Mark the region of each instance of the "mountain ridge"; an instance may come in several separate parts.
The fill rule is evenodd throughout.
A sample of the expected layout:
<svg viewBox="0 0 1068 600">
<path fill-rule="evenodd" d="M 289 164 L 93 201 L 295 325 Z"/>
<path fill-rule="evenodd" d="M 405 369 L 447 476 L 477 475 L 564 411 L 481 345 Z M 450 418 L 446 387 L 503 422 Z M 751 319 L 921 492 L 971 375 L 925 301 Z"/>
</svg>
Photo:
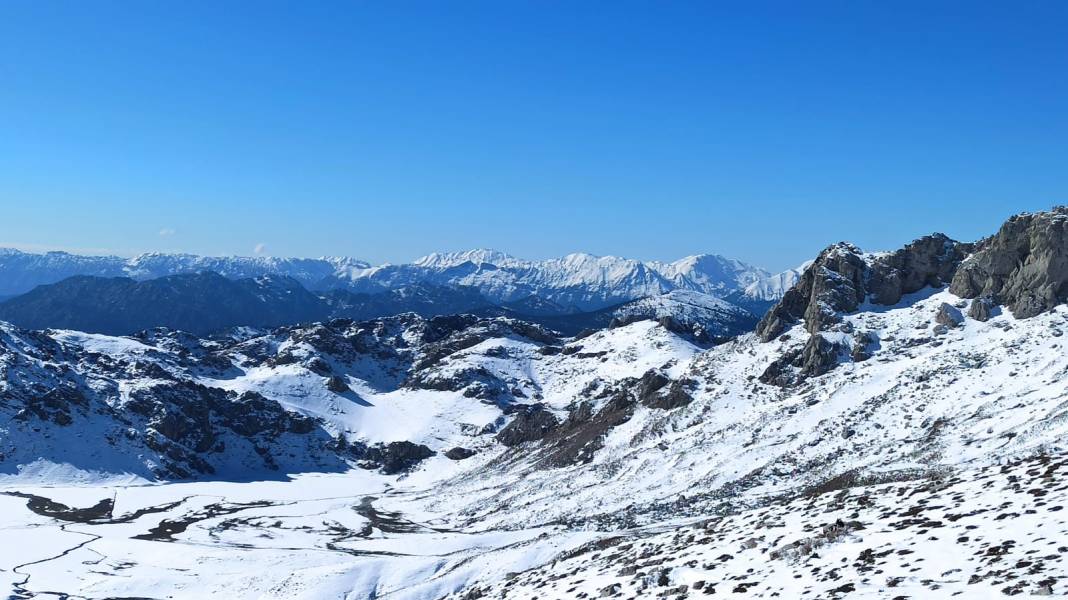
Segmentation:
<svg viewBox="0 0 1068 600">
<path fill-rule="evenodd" d="M 210 270 L 234 280 L 273 274 L 292 277 L 310 290 L 321 291 L 343 288 L 354 292 L 377 293 L 417 284 L 474 287 L 495 303 L 512 302 L 531 295 L 586 311 L 683 288 L 722 297 L 732 293 L 751 294 L 761 300 L 776 299 L 797 276 L 792 270 L 773 275 L 739 261 L 709 254 L 691 256 L 669 263 L 575 253 L 559 258 L 533 261 L 515 258 L 502 252 L 485 249 L 427 255 L 410 263 L 374 265 L 349 257 L 298 258 L 248 257 L 213 257 L 184 254 L 144 253 L 128 259 L 115 256 L 85 256 L 59 252 L 38 254 L 0 248 L 0 297 L 28 292 L 37 285 L 55 283 L 72 275 L 91 275 L 103 277 L 129 277 L 139 280 Z"/>
</svg>

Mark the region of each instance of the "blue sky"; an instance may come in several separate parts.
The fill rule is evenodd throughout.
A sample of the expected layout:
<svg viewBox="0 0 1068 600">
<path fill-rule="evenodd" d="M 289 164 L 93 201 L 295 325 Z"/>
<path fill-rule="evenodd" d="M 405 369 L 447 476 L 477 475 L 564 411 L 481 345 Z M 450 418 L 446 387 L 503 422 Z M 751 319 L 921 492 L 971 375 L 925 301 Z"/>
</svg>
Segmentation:
<svg viewBox="0 0 1068 600">
<path fill-rule="evenodd" d="M 833 241 L 848 239 L 868 249 L 888 249 L 935 229 L 965 240 L 989 233 L 1008 215 L 1068 201 L 1068 2 L 835 2 L 827 3 L 603 2 L 69 2 L 13 0 L 0 6 L 0 245 L 130 253 L 153 250 L 221 254 L 265 253 L 282 256 L 353 255 L 373 261 L 406 261 L 431 251 L 490 246 L 533 259 L 580 251 L 658 260 L 713 251 L 774 269 L 793 266 Z"/>
</svg>

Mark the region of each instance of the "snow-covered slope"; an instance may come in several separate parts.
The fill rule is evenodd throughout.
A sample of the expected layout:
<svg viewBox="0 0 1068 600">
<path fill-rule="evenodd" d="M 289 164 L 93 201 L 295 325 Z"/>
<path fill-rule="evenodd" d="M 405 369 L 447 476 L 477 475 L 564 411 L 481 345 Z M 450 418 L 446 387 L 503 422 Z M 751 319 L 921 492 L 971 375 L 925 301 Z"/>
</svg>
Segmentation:
<svg viewBox="0 0 1068 600">
<path fill-rule="evenodd" d="M 234 394 L 258 394 L 311 418 L 332 438 L 342 433 L 354 444 L 406 440 L 438 451 L 404 478 L 361 471 L 322 480 L 297 479 L 301 500 L 278 506 L 293 491 L 274 483 L 184 488 L 128 504 L 127 513 L 196 494 L 225 499 L 213 509 L 191 503 L 121 524 L 105 520 L 76 529 L 103 537 L 87 547 L 107 559 L 104 567 L 86 571 L 83 557 L 51 572 L 28 567 L 29 588 L 128 596 L 177 595 L 184 568 L 200 574 L 190 594 L 224 593 L 234 597 L 275 597 L 268 590 L 342 590 L 360 597 L 432 598 L 478 588 L 491 597 L 567 598 L 617 585 L 625 593 L 653 594 L 702 581 L 723 593 L 743 585 L 757 598 L 783 592 L 795 579 L 818 595 L 846 586 L 877 598 L 892 583 L 896 594 L 937 598 L 960 590 L 1061 589 L 1058 540 L 1066 488 L 1050 465 L 1064 464 L 1068 362 L 1060 346 L 1068 312 L 1063 308 L 1026 320 L 1004 313 L 943 331 L 937 319 L 943 305 L 968 304 L 946 291 L 927 288 L 891 307 L 845 315 L 833 331 L 809 335 L 800 323 L 767 344 L 752 336 L 703 352 L 653 322 L 639 322 L 568 342 L 510 322 L 403 319 L 240 334 L 229 340 L 199 343 L 169 333 L 138 340 L 60 332 L 46 336 L 62 346 L 92 389 L 112 389 L 94 372 L 109 367 L 117 400 L 157 384 L 148 362 Z M 33 416 L 8 421 L 7 465 L 26 465 L 6 488 L 78 506 L 93 506 L 92 491 L 33 488 L 26 478 L 55 482 L 55 470 L 33 456 L 76 465 L 75 454 L 52 455 L 58 440 L 107 439 L 107 429 L 79 430 L 81 420 L 104 421 L 92 408 L 65 426 Z M 844 358 L 836 368 L 786 388 L 758 381 L 767 367 L 817 334 L 851 346 L 858 330 L 878 337 L 864 362 Z M 191 542 L 200 562 L 147 560 L 174 545 L 152 533 L 163 518 L 196 525 L 173 539 Z M 110 450 L 128 462 L 85 455 L 110 471 L 136 472 L 136 454 L 125 449 L 136 433 Z M 238 544 L 247 548 L 231 567 L 249 576 L 221 577 L 208 565 Z M 379 516 L 396 513 L 403 521 L 371 523 L 351 509 L 373 495 Z M 27 332 L 9 332 L 8 356 L 31 354 L 17 344 L 48 345 Z M 126 562 L 136 563 L 121 580 L 98 574 Z M 443 453 L 458 445 L 476 453 L 456 462 Z M 275 449 L 284 470 L 306 470 Z M 52 541 L 57 551 L 90 538 Z M 948 558 L 940 543 L 968 549 Z M 135 488 L 121 488 L 119 497 L 145 496 Z M 746 577 L 749 568 L 773 574 L 766 578 Z M 186 367 L 170 357 L 190 352 Z M 29 371 L 42 379 L 49 367 Z"/>
</svg>

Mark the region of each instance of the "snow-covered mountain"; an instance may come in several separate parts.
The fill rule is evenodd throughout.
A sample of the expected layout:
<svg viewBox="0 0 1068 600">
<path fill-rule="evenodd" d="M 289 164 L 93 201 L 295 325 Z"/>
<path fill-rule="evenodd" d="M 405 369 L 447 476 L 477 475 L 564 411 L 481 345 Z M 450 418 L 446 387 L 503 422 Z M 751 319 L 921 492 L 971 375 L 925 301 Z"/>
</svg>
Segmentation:
<svg viewBox="0 0 1068 600">
<path fill-rule="evenodd" d="M 206 340 L 163 330 L 126 338 L 0 327 L 0 530 L 11 543 L 0 549 L 0 581 L 14 596 L 308 598 L 634 598 L 737 594 L 761 598 L 954 598 L 1065 593 L 1068 486 L 1068 357 L 1062 345 L 1068 322 L 1068 208 L 1011 218 L 995 235 L 972 245 L 931 234 L 892 252 L 867 253 L 845 242 L 824 249 L 750 335 L 707 349 L 653 319 L 616 325 L 581 337 L 564 337 L 517 319 L 478 316 L 396 317 L 233 332 Z M 727 308 L 677 290 L 645 302 L 710 310 Z"/>
<path fill-rule="evenodd" d="M 745 296 L 754 300 L 777 301 L 792 287 L 796 284 L 805 270 L 810 266 L 813 261 L 807 261 L 795 269 L 790 269 L 778 273 L 765 276 L 747 285 L 743 291 Z"/>
<path fill-rule="evenodd" d="M 130 258 L 114 256 L 83 256 L 64 252 L 30 253 L 8 248 L 0 248 L 0 296 L 11 296 L 27 292 L 39 285 L 55 283 L 76 275 L 103 277 L 127 277 L 137 280 L 146 280 L 172 275 L 211 271 L 232 279 L 254 278 L 269 275 L 291 277 L 306 287 L 314 288 L 322 281 L 339 273 L 369 267 L 368 263 L 345 257 L 328 257 L 317 259 L 233 256 L 229 257 L 215 257 L 180 254 L 146 253 Z"/>
<path fill-rule="evenodd" d="M 179 274 L 213 271 L 233 280 L 271 275 L 291 277 L 312 291 L 344 289 L 360 293 L 380 293 L 414 286 L 465 287 L 476 289 L 492 303 L 503 304 L 534 296 L 569 309 L 594 310 L 643 297 L 654 296 L 677 289 L 699 292 L 719 297 L 740 293 L 761 300 L 775 300 L 797 276 L 791 271 L 776 276 L 741 262 L 714 255 L 691 256 L 671 263 L 649 262 L 576 253 L 562 258 L 537 261 L 521 260 L 490 249 L 428 255 L 408 264 L 374 266 L 352 258 L 288 259 L 268 257 L 209 257 L 184 254 L 143 254 L 130 259 L 111 256 L 89 257 L 57 252 L 35 254 L 6 249 L 0 251 L 0 297 L 24 293 L 38 285 L 54 283 L 71 276 L 127 277 L 144 280 Z"/>
<path fill-rule="evenodd" d="M 405 265 L 386 265 L 369 269 L 353 269 L 340 275 L 333 285 L 344 286 L 363 291 L 385 290 L 421 282 L 447 286 L 466 286 L 476 288 L 492 302 L 503 303 L 535 295 L 563 306 L 571 306 L 584 311 L 594 310 L 640 298 L 658 295 L 675 290 L 686 290 L 722 297 L 735 293 L 745 293 L 750 286 L 771 296 L 776 277 L 761 269 L 716 255 L 691 256 L 671 263 L 646 262 L 610 256 L 602 257 L 579 253 L 560 258 L 535 261 L 518 259 L 494 250 L 475 250 L 455 253 L 432 254 Z"/>
</svg>

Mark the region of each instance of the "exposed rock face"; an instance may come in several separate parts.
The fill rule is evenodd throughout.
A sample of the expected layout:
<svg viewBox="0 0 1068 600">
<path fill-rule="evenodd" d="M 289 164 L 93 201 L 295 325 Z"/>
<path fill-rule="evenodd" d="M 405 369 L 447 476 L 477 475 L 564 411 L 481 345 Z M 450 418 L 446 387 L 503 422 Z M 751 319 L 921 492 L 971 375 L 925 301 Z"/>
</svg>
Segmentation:
<svg viewBox="0 0 1068 600">
<path fill-rule="evenodd" d="M 689 379 L 681 379 L 673 381 L 664 389 L 659 390 L 658 393 L 642 399 L 642 403 L 651 408 L 657 408 L 663 410 L 671 410 L 685 406 L 691 403 L 693 398 L 690 393 L 696 386 L 696 382 Z"/>
<path fill-rule="evenodd" d="M 27 400 L 23 409 L 13 417 L 20 420 L 28 420 L 32 415 L 42 420 L 50 421 L 62 426 L 70 425 L 73 421 L 72 408 L 77 407 L 88 408 L 88 402 L 83 394 L 74 386 L 70 384 L 54 388 L 39 396 L 30 396 Z"/>
<path fill-rule="evenodd" d="M 854 362 L 862 362 L 872 357 L 872 350 L 878 347 L 879 343 L 879 339 L 877 335 L 871 332 L 863 331 L 857 331 L 853 337 L 853 349 L 851 353 L 851 357 Z"/>
<path fill-rule="evenodd" d="M 654 370 L 650 370 L 643 375 L 635 387 L 639 401 L 644 404 L 648 404 L 656 399 L 657 393 L 670 383 L 671 379 L 661 373 Z"/>
<path fill-rule="evenodd" d="M 818 376 L 826 373 L 835 367 L 846 349 L 818 334 L 813 334 L 802 348 L 785 353 L 769 365 L 759 379 L 763 383 L 786 387 L 797 383 L 806 378 Z"/>
<path fill-rule="evenodd" d="M 607 399 L 599 410 L 595 411 L 591 402 L 584 402 L 571 412 L 566 420 L 546 437 L 547 450 L 542 463 L 551 468 L 562 467 L 591 461 L 594 455 L 603 445 L 604 438 L 610 430 L 630 420 L 636 404 L 634 396 L 636 391 L 636 380 L 628 379 L 620 382 L 617 388 L 606 390 Z"/>
<path fill-rule="evenodd" d="M 803 318 L 806 322 L 806 328 L 811 332 L 819 331 L 836 320 L 835 312 L 851 312 L 857 309 L 864 296 L 864 281 L 867 265 L 856 246 L 843 242 L 829 247 L 821 252 L 814 263 L 803 273 L 799 282 L 784 295 L 783 299 L 764 316 L 755 330 L 762 341 L 769 341 L 782 333 L 792 323 Z"/>
<path fill-rule="evenodd" d="M 496 439 L 505 446 L 515 446 L 527 442 L 538 441 L 545 438 L 549 433 L 559 425 L 557 418 L 543 406 L 539 404 L 522 406 L 512 421 L 497 434 Z"/>
<path fill-rule="evenodd" d="M 360 466 L 367 468 L 378 468 L 382 474 L 396 474 L 409 470 L 423 460 L 432 456 L 436 453 L 426 446 L 408 441 L 395 441 L 385 445 L 378 445 L 367 448 Z"/>
<path fill-rule="evenodd" d="M 1044 312 L 1068 299 L 1068 207 L 1060 206 L 1049 212 L 1017 215 L 1009 219 L 994 236 L 981 242 L 979 250 L 963 264 L 954 277 L 950 289 L 952 293 L 965 298 L 989 297 L 1007 306 L 1016 318 L 1027 318 Z"/>
<path fill-rule="evenodd" d="M 827 247 L 803 274 L 799 282 L 785 294 L 782 300 L 767 313 L 755 329 L 762 342 L 771 341 L 798 319 L 803 319 L 810 334 L 823 330 L 839 320 L 838 313 L 855 312 L 865 300 L 882 305 L 896 304 L 904 294 L 913 293 L 927 286 L 941 286 L 950 281 L 961 262 L 973 248 L 972 244 L 959 243 L 942 234 L 934 234 L 919 239 L 892 253 L 881 255 L 865 255 L 855 246 L 844 242 Z"/>
<path fill-rule="evenodd" d="M 893 305 L 900 301 L 903 295 L 913 293 L 927 287 L 941 287 L 950 282 L 960 264 L 974 248 L 974 244 L 957 242 L 940 233 L 936 233 L 916 240 L 891 254 L 878 256 L 873 259 L 871 275 L 868 284 L 868 291 L 874 304 Z"/>
</svg>

